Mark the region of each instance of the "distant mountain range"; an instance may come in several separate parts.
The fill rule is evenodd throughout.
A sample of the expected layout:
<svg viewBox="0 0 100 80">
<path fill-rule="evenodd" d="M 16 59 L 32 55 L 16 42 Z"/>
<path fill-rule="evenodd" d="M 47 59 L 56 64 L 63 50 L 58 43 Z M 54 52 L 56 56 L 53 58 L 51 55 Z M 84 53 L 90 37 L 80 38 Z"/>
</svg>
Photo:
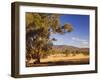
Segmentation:
<svg viewBox="0 0 100 80">
<path fill-rule="evenodd" d="M 77 51 L 86 52 L 84 51 L 89 52 L 89 48 L 80 48 L 72 46 L 64 45 L 53 45 L 52 49 L 54 50 L 61 51 L 68 50 L 73 51 Z"/>
</svg>

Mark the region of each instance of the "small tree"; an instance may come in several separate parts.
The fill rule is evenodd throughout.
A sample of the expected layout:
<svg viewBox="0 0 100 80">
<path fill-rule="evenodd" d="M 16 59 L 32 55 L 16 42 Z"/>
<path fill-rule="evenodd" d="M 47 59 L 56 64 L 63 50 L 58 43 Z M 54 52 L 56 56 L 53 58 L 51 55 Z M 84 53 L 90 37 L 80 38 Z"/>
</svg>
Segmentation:
<svg viewBox="0 0 100 80">
<path fill-rule="evenodd" d="M 76 52 L 76 54 L 79 54 L 80 53 L 77 49 Z"/>
<path fill-rule="evenodd" d="M 60 25 L 60 21 L 59 19 L 60 15 L 56 14 L 49 14 L 35 13 L 31 13 L 27 12 L 26 15 L 26 50 L 27 54 L 30 54 L 31 50 L 34 50 L 34 52 L 37 56 L 36 57 L 37 61 L 36 59 L 36 63 L 40 63 L 40 56 L 42 53 L 43 52 L 48 53 L 48 52 L 52 47 L 53 43 L 52 45 L 52 41 L 56 41 L 56 40 L 55 38 L 51 39 L 50 38 L 50 34 L 54 33 L 53 34 L 57 33 L 64 34 L 66 32 L 71 32 L 72 30 L 72 26 L 69 24 L 65 24 L 62 26 Z"/>
<path fill-rule="evenodd" d="M 67 57 L 69 54 L 69 50 L 65 49 L 65 51 L 63 52 Z"/>
</svg>

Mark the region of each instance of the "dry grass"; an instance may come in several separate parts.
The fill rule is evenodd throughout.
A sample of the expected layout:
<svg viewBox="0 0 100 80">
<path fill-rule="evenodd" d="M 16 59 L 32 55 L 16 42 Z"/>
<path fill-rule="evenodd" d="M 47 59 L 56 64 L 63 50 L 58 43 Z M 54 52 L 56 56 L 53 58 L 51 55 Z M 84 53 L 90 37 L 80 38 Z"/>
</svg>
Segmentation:
<svg viewBox="0 0 100 80">
<path fill-rule="evenodd" d="M 90 57 L 88 55 L 86 56 L 82 54 L 78 54 L 74 56 L 71 54 L 68 56 L 63 55 L 65 54 L 58 54 L 54 55 L 51 55 L 44 59 L 41 59 L 41 62 L 50 62 L 63 61 L 75 61 L 79 60 L 88 59 Z"/>
<path fill-rule="evenodd" d="M 56 65 L 69 65 L 82 64 L 89 64 L 89 55 L 80 54 L 76 54 L 74 57 L 73 54 L 71 54 L 67 56 L 64 54 L 53 54 L 51 55 L 50 55 L 46 58 L 44 58 L 40 59 L 40 62 L 42 63 L 38 64 L 34 64 L 35 60 L 36 59 L 32 59 L 25 65 L 28 67 L 41 66 L 48 66 L 51 65 L 49 66 Z"/>
</svg>

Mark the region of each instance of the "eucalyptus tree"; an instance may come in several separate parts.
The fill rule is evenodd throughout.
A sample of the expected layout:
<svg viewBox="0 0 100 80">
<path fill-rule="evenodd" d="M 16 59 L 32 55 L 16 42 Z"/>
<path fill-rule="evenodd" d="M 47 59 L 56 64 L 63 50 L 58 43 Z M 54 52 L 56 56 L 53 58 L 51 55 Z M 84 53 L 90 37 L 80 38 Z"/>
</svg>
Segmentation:
<svg viewBox="0 0 100 80">
<path fill-rule="evenodd" d="M 53 14 L 37 13 L 31 13 L 27 12 L 26 15 L 26 53 L 29 54 L 35 54 L 36 62 L 36 63 L 40 63 L 40 58 L 41 54 L 45 54 L 45 53 L 47 54 L 50 49 L 51 49 L 53 45 L 52 41 L 56 41 L 56 39 L 54 38 L 51 39 L 50 36 L 51 34 L 60 33 L 58 34 L 63 34 L 67 32 L 71 32 L 73 29 L 71 24 L 67 24 L 67 23 L 62 26 L 61 27 L 60 18 L 59 19 L 60 15 L 58 14 Z"/>
</svg>

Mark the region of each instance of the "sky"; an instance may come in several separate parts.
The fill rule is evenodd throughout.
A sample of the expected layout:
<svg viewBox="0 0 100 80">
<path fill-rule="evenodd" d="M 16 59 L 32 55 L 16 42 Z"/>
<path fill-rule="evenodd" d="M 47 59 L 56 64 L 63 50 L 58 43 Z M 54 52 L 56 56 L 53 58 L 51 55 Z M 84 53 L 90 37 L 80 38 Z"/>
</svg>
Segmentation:
<svg viewBox="0 0 100 80">
<path fill-rule="evenodd" d="M 68 23 L 72 25 L 73 27 L 73 31 L 68 33 L 68 32 L 62 35 L 58 33 L 54 34 L 51 34 L 50 38 L 54 38 L 58 40 L 57 41 L 53 41 L 53 44 L 56 45 L 66 45 L 73 46 L 81 48 L 89 48 L 89 21 L 90 23 L 89 19 L 89 15 L 80 15 L 68 14 L 64 14 L 60 16 L 60 22 L 62 26 L 66 23 Z"/>
</svg>

